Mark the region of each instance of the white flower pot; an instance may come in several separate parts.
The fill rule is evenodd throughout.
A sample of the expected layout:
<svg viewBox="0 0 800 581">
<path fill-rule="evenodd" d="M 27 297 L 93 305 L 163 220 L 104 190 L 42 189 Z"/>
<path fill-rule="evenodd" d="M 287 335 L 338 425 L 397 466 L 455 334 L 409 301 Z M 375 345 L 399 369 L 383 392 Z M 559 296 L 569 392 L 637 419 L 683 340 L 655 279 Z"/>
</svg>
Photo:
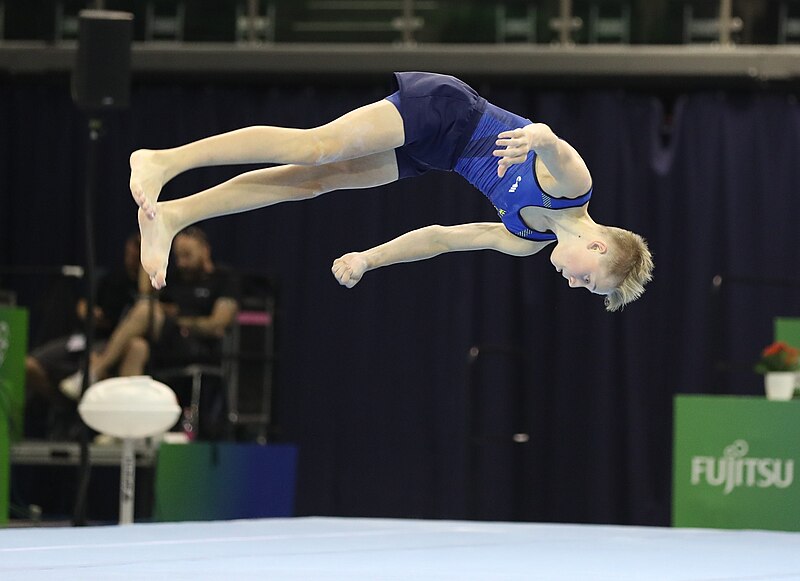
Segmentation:
<svg viewBox="0 0 800 581">
<path fill-rule="evenodd" d="M 774 371 L 765 374 L 765 392 L 768 400 L 785 401 L 792 399 L 795 389 L 796 373 L 792 371 Z"/>
</svg>

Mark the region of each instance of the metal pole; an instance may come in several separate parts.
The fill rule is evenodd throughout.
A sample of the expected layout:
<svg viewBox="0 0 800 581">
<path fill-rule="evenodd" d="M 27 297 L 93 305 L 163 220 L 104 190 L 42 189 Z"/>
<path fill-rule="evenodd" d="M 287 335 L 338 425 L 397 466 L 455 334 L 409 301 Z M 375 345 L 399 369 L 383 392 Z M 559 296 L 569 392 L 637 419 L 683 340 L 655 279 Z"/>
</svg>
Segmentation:
<svg viewBox="0 0 800 581">
<path fill-rule="evenodd" d="M 410 45 L 414 42 L 412 25 L 413 27 L 414 0 L 403 0 L 403 17 L 402 34 L 403 44 Z"/>
<path fill-rule="evenodd" d="M 122 445 L 122 455 L 120 467 L 120 511 L 119 524 L 132 524 L 134 520 L 135 467 L 134 439 L 130 438 L 124 438 Z"/>
<path fill-rule="evenodd" d="M 248 0 L 248 30 L 247 34 L 249 42 L 253 43 L 256 42 L 256 20 L 258 16 L 258 0 Z"/>
<path fill-rule="evenodd" d="M 567 46 L 572 44 L 572 32 L 581 28 L 583 23 L 581 19 L 572 15 L 572 0 L 559 0 L 559 17 L 550 19 L 549 28 L 558 32 L 558 42 L 563 45 Z"/>
<path fill-rule="evenodd" d="M 497 515 L 491 512 L 491 504 L 488 511 L 484 510 L 481 495 L 480 479 L 483 471 L 480 464 L 482 447 L 491 444 L 509 444 L 505 434 L 499 437 L 484 431 L 479 413 L 483 407 L 482 394 L 475 378 L 477 374 L 477 365 L 488 355 L 498 355 L 506 357 L 520 365 L 524 362 L 525 352 L 513 346 L 501 345 L 475 345 L 468 350 L 467 363 L 467 377 L 465 387 L 466 433 L 465 477 L 467 484 L 465 490 L 465 518 L 475 520 L 497 519 Z M 516 412 L 513 421 L 513 434 L 509 437 L 515 452 L 511 478 L 511 493 L 513 508 L 512 520 L 524 520 L 525 496 L 530 489 L 530 483 L 524 480 L 525 474 L 523 469 L 525 448 L 530 440 L 530 435 L 526 430 L 524 412 L 527 408 L 526 393 L 521 381 L 517 381 L 512 396 Z"/>
<path fill-rule="evenodd" d="M 740 32 L 743 27 L 743 22 L 741 18 L 733 15 L 732 10 L 732 0 L 720 0 L 719 25 L 719 40 L 720 44 L 729 46 L 734 44 L 733 37 L 733 32 Z"/>
<path fill-rule="evenodd" d="M 572 0 L 560 0 L 560 18 L 561 24 L 559 32 L 559 40 L 561 44 L 569 44 L 571 41 L 570 31 L 572 18 Z"/>
<path fill-rule="evenodd" d="M 85 275 L 87 314 L 84 323 L 85 343 L 84 354 L 82 363 L 83 377 L 81 389 L 81 396 L 90 386 L 90 362 L 95 340 L 95 322 L 94 313 L 96 302 L 96 292 L 94 226 L 95 199 L 99 149 L 103 131 L 103 121 L 98 117 L 93 117 L 88 120 L 89 140 L 87 155 L 84 197 L 85 241 Z M 73 522 L 74 526 L 84 526 L 86 522 L 86 507 L 90 469 L 88 428 L 82 424 L 79 440 L 80 448 L 79 483 L 77 491 Z"/>
<path fill-rule="evenodd" d="M 732 0 L 720 0 L 719 18 L 720 22 L 719 33 L 719 42 L 723 45 L 727 45 L 731 44 L 732 18 Z"/>
</svg>

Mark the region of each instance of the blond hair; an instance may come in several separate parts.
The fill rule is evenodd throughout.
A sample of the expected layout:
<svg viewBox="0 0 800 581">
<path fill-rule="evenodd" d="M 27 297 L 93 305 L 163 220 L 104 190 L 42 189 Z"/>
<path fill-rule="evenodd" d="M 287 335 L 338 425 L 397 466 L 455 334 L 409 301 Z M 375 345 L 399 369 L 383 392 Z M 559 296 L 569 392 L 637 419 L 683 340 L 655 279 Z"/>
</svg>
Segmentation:
<svg viewBox="0 0 800 581">
<path fill-rule="evenodd" d="M 606 296 L 605 301 L 606 310 L 612 312 L 618 310 L 637 299 L 644 293 L 644 286 L 652 280 L 653 260 L 647 244 L 644 238 L 632 232 L 614 227 L 604 226 L 610 238 L 610 249 L 607 268 L 608 277 L 620 281 L 612 292 Z"/>
</svg>

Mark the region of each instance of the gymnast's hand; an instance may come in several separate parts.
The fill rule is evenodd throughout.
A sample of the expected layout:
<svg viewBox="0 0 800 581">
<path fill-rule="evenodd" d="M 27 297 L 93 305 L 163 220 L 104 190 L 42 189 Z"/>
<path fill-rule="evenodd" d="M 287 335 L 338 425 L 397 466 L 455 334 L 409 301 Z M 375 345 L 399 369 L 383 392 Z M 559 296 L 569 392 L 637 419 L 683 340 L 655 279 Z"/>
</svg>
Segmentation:
<svg viewBox="0 0 800 581">
<path fill-rule="evenodd" d="M 496 145 L 502 148 L 493 151 L 493 155 L 499 157 L 498 166 L 498 177 L 503 177 L 510 165 L 524 163 L 530 150 L 537 151 L 541 148 L 553 147 L 559 139 L 546 124 L 534 123 L 524 127 L 502 132 L 497 136 Z"/>
<path fill-rule="evenodd" d="M 362 253 L 354 252 L 345 255 L 335 260 L 331 269 L 334 276 L 341 285 L 351 288 L 357 284 L 368 269 L 368 264 Z"/>
</svg>

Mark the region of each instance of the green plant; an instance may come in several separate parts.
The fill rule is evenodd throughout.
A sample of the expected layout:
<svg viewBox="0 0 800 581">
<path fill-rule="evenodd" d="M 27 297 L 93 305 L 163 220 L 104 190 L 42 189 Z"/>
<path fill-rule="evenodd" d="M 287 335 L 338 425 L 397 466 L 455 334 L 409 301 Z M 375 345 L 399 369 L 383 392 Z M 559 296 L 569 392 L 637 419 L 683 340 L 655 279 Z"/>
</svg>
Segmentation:
<svg viewBox="0 0 800 581">
<path fill-rule="evenodd" d="M 761 357 L 753 369 L 758 373 L 766 373 L 774 371 L 796 371 L 800 366 L 800 350 L 784 342 L 777 341 L 763 349 Z"/>
</svg>

